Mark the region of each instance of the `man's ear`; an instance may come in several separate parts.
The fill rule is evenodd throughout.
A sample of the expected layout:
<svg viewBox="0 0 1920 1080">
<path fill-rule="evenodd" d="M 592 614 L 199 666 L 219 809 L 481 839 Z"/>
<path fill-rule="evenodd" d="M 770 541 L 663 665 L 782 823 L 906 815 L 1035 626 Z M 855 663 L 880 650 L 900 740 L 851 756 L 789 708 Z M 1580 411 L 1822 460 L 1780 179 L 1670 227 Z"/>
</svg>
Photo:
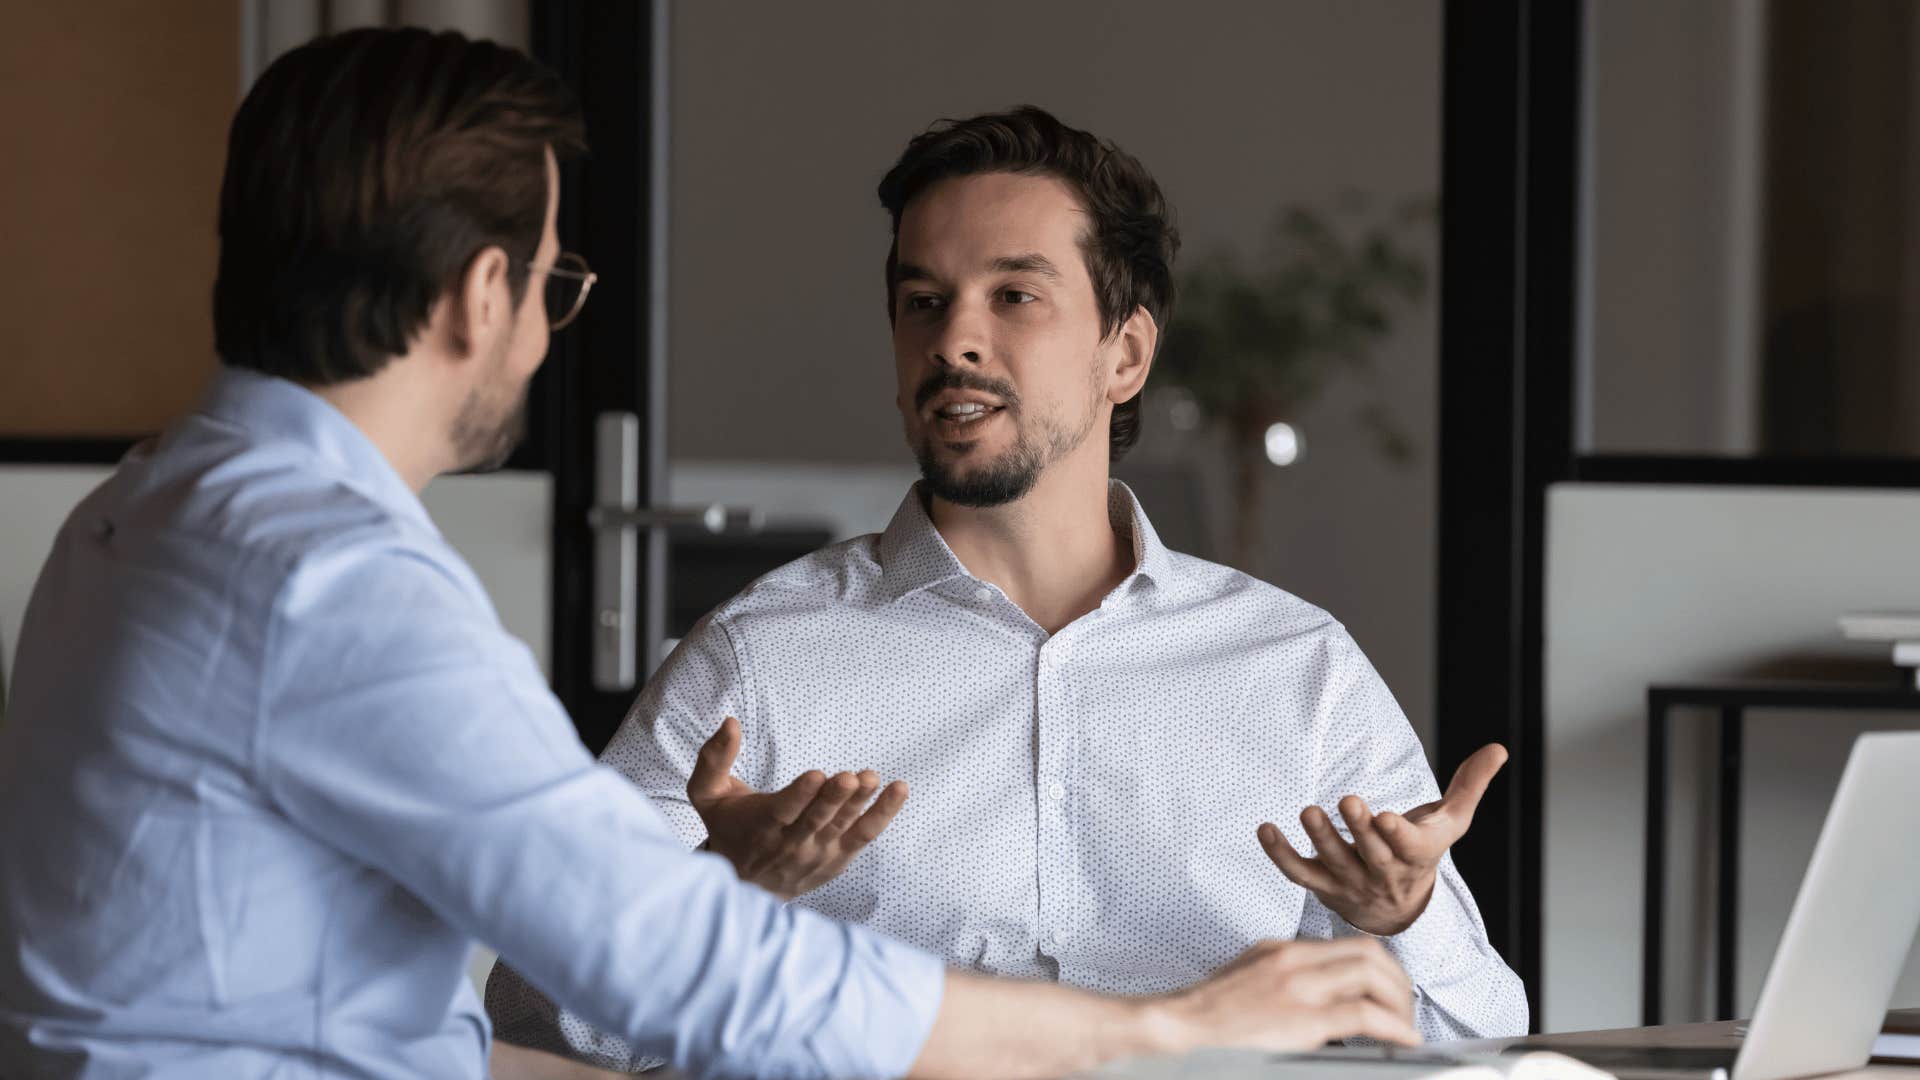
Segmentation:
<svg viewBox="0 0 1920 1080">
<path fill-rule="evenodd" d="M 469 262 L 456 287 L 448 297 L 446 330 L 451 350 L 462 358 L 484 352 L 498 334 L 504 332 L 512 323 L 511 292 L 508 278 L 509 258 L 499 246 L 490 246 L 477 253 Z"/>
<path fill-rule="evenodd" d="M 1148 376 L 1157 345 L 1159 328 L 1152 314 L 1143 306 L 1136 306 L 1132 314 L 1121 326 L 1108 347 L 1112 376 L 1106 396 L 1116 405 L 1130 400 L 1141 391 Z"/>
</svg>

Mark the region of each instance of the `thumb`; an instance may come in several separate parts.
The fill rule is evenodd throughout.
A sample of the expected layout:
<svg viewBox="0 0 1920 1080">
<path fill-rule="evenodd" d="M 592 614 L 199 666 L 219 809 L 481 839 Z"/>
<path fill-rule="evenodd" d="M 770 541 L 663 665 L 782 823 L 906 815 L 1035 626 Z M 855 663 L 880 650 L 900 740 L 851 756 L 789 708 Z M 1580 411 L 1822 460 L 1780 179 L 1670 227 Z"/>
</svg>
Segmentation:
<svg viewBox="0 0 1920 1080">
<path fill-rule="evenodd" d="M 1508 759 L 1509 755 L 1505 747 L 1499 744 L 1490 744 L 1481 748 L 1460 765 L 1451 781 L 1443 798 L 1443 807 L 1450 815 L 1458 820 L 1463 831 L 1472 818 L 1491 781 Z"/>
<path fill-rule="evenodd" d="M 697 803 L 717 798 L 727 793 L 730 786 L 731 769 L 741 746 L 741 735 L 738 721 L 732 717 L 726 717 L 717 731 L 703 745 L 698 753 L 687 787 L 689 799 Z"/>
</svg>

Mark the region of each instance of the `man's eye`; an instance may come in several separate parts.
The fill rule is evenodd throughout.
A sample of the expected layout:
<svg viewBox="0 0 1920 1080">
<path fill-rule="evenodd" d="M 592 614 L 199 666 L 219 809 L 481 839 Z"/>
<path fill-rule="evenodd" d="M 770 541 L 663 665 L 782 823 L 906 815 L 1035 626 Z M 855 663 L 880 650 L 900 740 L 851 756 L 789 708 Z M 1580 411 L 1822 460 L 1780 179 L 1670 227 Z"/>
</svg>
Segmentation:
<svg viewBox="0 0 1920 1080">
<path fill-rule="evenodd" d="M 923 312 L 937 309 L 940 305 L 939 297 L 923 294 L 908 296 L 904 302 L 904 308 L 909 311 Z"/>
<path fill-rule="evenodd" d="M 1031 294 L 1017 289 L 1002 290 L 1002 299 L 1006 302 L 1012 304 L 1024 304 L 1033 302 L 1038 298 Z"/>
</svg>

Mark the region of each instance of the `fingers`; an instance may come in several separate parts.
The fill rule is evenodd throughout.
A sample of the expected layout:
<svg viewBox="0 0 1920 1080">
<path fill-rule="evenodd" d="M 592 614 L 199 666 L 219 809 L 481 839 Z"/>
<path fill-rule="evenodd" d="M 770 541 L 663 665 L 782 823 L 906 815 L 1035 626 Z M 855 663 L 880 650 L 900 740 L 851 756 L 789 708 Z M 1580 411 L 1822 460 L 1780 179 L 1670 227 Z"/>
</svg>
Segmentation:
<svg viewBox="0 0 1920 1080">
<path fill-rule="evenodd" d="M 1299 972 L 1289 981 L 1289 989 L 1300 1001 L 1315 1007 L 1355 999 L 1371 1000 L 1393 1011 L 1410 1010 L 1410 989 L 1404 979 L 1395 978 L 1391 961 L 1381 962 L 1368 955 L 1356 954 L 1329 961 Z"/>
<path fill-rule="evenodd" d="M 1339 801 L 1338 808 L 1354 840 L 1354 847 L 1365 864 L 1372 869 L 1385 870 L 1400 862 L 1407 861 L 1390 846 L 1376 825 L 1377 820 L 1363 799 L 1350 794 Z"/>
<path fill-rule="evenodd" d="M 697 804 L 727 793 L 732 767 L 741 745 L 741 735 L 738 721 L 732 717 L 726 717 L 718 729 L 702 746 L 697 756 L 686 788 L 690 799 Z"/>
<path fill-rule="evenodd" d="M 1308 969 L 1328 965 L 1356 962 L 1373 967 L 1399 997 L 1390 996 L 1391 1000 L 1410 999 L 1412 984 L 1410 977 L 1377 940 L 1370 937 L 1355 936 L 1326 940 L 1272 940 L 1260 944 L 1279 952 L 1274 962 L 1281 971 Z"/>
<path fill-rule="evenodd" d="M 789 841 L 805 840 L 823 831 L 835 821 L 843 808 L 859 788 L 860 783 L 855 774 L 842 772 L 825 781 L 797 819 L 788 826 Z"/>
<path fill-rule="evenodd" d="M 856 849 L 870 843 L 880 835 L 892 821 L 907 800 L 909 793 L 908 785 L 903 781 L 894 781 L 883 788 L 872 806 L 857 818 L 848 829 L 843 843 L 854 845 Z"/>
<path fill-rule="evenodd" d="M 1315 1041 L 1326 1042 L 1358 1035 L 1412 1046 L 1422 1040 L 1412 1025 L 1414 991 L 1409 976 L 1376 939 L 1345 938 L 1332 941 L 1263 941 L 1250 948 L 1234 966 L 1247 962 L 1259 965 L 1280 979 L 1278 987 L 1284 1000 L 1298 1006 L 1324 1027 Z"/>
<path fill-rule="evenodd" d="M 1361 957 L 1352 958 L 1298 972 L 1286 980 L 1286 996 L 1309 1009 L 1325 1009 L 1333 1017 L 1340 1015 L 1340 1007 L 1363 1000 L 1404 1021 L 1413 1014 L 1413 992 L 1386 974 L 1385 970 Z"/>
<path fill-rule="evenodd" d="M 1318 806 L 1308 806 L 1302 813 L 1300 819 L 1310 840 L 1314 843 L 1319 861 L 1337 876 L 1349 878 L 1364 873 L 1364 867 L 1350 845 L 1338 833 L 1324 809 Z"/>
<path fill-rule="evenodd" d="M 1419 1045 L 1423 1040 L 1409 1018 L 1370 999 L 1358 999 L 1321 1009 L 1320 1014 L 1322 1023 L 1320 1037 L 1325 1042 L 1361 1037 L 1407 1046 Z"/>
<path fill-rule="evenodd" d="M 827 781 L 826 775 L 818 770 L 812 770 L 803 774 L 788 785 L 770 797 L 769 810 L 776 823 L 782 826 L 791 826 L 806 811 Z"/>
<path fill-rule="evenodd" d="M 858 775 L 858 786 L 854 793 L 843 805 L 827 829 L 829 835 L 838 836 L 844 833 L 860 815 L 880 786 L 879 775 L 871 770 L 863 770 Z"/>
<path fill-rule="evenodd" d="M 1316 893 L 1325 894 L 1334 891 L 1337 885 L 1333 875 L 1317 862 L 1299 854 L 1276 826 L 1265 822 L 1257 829 L 1257 837 L 1269 857 L 1289 880 Z"/>
<path fill-rule="evenodd" d="M 1440 855 L 1452 841 L 1443 835 L 1437 848 L 1432 838 L 1417 825 L 1405 818 L 1388 810 L 1373 817 L 1373 831 L 1380 836 L 1401 860 L 1418 865 L 1437 862 Z"/>
<path fill-rule="evenodd" d="M 1508 752 L 1499 744 L 1490 744 L 1477 751 L 1459 766 L 1449 784 L 1442 801 L 1450 816 L 1458 817 L 1460 831 L 1464 831 L 1492 779 L 1508 759 Z"/>
</svg>

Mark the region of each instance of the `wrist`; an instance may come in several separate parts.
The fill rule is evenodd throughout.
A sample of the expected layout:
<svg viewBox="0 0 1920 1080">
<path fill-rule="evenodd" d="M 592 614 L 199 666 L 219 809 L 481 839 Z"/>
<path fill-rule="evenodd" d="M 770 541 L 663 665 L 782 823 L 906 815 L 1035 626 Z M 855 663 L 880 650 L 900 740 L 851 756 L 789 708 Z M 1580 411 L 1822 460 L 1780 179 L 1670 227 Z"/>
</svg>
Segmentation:
<svg viewBox="0 0 1920 1080">
<path fill-rule="evenodd" d="M 1156 995 L 1148 997 L 1122 999 L 1123 1013 L 1116 1027 L 1118 1057 L 1140 1057 L 1183 1053 L 1200 1045 L 1196 1026 L 1179 1006 L 1179 995 Z"/>
<path fill-rule="evenodd" d="M 1338 912 L 1343 920 L 1356 930 L 1366 935 L 1378 938 L 1390 938 L 1404 932 L 1414 924 L 1431 904 L 1436 882 L 1430 878 L 1418 902 L 1398 910 L 1387 912 L 1357 912 L 1352 916 Z"/>
</svg>

